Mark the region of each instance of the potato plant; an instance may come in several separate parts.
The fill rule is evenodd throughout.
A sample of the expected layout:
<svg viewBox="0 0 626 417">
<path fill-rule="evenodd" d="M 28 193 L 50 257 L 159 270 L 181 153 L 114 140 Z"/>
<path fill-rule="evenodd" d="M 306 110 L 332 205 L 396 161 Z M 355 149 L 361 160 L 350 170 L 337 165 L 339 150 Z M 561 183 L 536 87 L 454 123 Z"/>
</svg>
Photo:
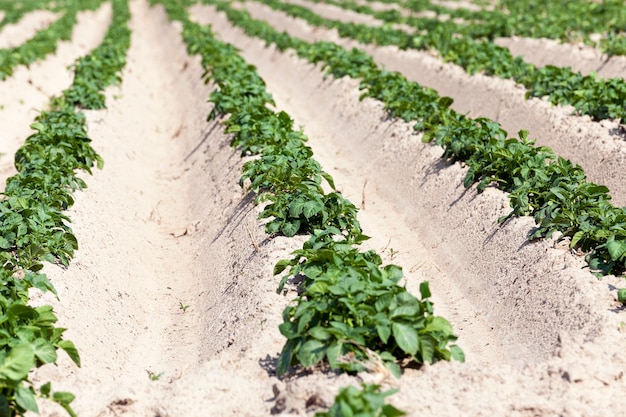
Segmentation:
<svg viewBox="0 0 626 417">
<path fill-rule="evenodd" d="M 294 49 L 301 58 L 316 64 L 321 63 L 328 74 L 337 77 L 349 76 L 360 79 L 361 98 L 369 97 L 382 101 L 389 115 L 413 123 L 415 130 L 423 133 L 424 142 L 434 142 L 444 148 L 443 158 L 451 162 L 463 162 L 470 166 L 463 184 L 467 187 L 476 184 L 479 192 L 490 186 L 495 186 L 508 193 L 512 212 L 498 220 L 503 221 L 512 216 L 532 215 L 539 226 L 528 235 L 530 239 L 549 237 L 556 232 L 562 233 L 561 239 L 569 239 L 571 247 L 581 249 L 590 268 L 595 274 L 622 274 L 626 269 L 626 208 L 612 206 L 611 197 L 606 187 L 588 182 L 582 168 L 556 155 L 548 147 L 534 147 L 534 141 L 528 139 L 526 130 L 518 132 L 518 137 L 510 137 L 497 122 L 484 118 L 474 119 L 458 113 L 450 108 L 453 99 L 439 96 L 436 91 L 407 80 L 402 74 L 380 69 L 369 55 L 358 49 L 349 50 L 330 42 L 309 43 L 279 32 L 266 23 L 251 18 L 245 10 L 237 10 L 221 0 L 204 0 L 225 12 L 232 23 L 241 27 L 248 35 L 258 37 L 276 46 L 279 50 Z"/>
<path fill-rule="evenodd" d="M 78 11 L 87 10 L 94 10 L 105 0 L 85 0 L 83 1 L 74 1 L 68 2 L 66 6 L 59 9 L 62 14 L 60 18 L 51 24 L 48 28 L 41 30 L 35 34 L 35 36 L 19 46 L 6 49 L 0 49 L 0 80 L 3 80 L 12 75 L 15 68 L 21 65 L 27 65 L 44 58 L 48 55 L 55 52 L 59 41 L 67 41 L 71 38 L 74 25 L 76 24 Z M 41 2 L 32 2 L 35 3 L 24 8 L 10 9 L 14 12 L 6 15 L 2 23 L 9 22 L 23 16 L 23 12 L 35 10 L 33 7 L 42 6 Z"/>
<path fill-rule="evenodd" d="M 50 306 L 29 307 L 29 288 L 56 293 L 53 285 L 41 271 L 44 262 L 58 263 L 67 266 L 79 245 L 69 225 L 70 220 L 63 212 L 74 204 L 73 193 L 87 186 L 77 175 L 78 170 L 90 172 L 93 167 L 102 168 L 103 161 L 91 146 L 84 115 L 77 108 L 99 109 L 104 105 L 101 90 L 120 80 L 119 74 L 125 62 L 124 57 L 129 44 L 130 32 L 127 25 L 130 15 L 127 1 L 113 0 L 114 18 L 102 44 L 88 56 L 81 59 L 76 63 L 73 84 L 62 95 L 51 100 L 49 109 L 40 113 L 30 127 L 35 131 L 15 154 L 15 163 L 18 173 L 7 180 L 5 190 L 0 201 L 0 282 L 0 313 L 3 318 L 0 324 L 0 417 L 22 415 L 27 411 L 38 412 L 36 397 L 47 398 L 58 403 L 71 415 L 75 415 L 70 405 L 74 397 L 70 392 L 52 392 L 51 382 L 36 388 L 28 379 L 30 371 L 45 364 L 56 363 L 58 349 L 65 351 L 76 365 L 80 367 L 80 356 L 73 343 L 63 338 L 64 328 L 55 327 L 57 318 Z M 106 69 L 96 63 L 108 57 L 112 58 Z M 79 3 L 72 3 L 66 13 L 76 13 Z M 95 90 L 85 91 L 80 88 L 85 85 L 96 86 Z"/>
<path fill-rule="evenodd" d="M 435 50 L 445 62 L 451 62 L 464 68 L 468 74 L 483 73 L 507 79 L 512 79 L 527 89 L 526 98 L 547 96 L 553 105 L 572 105 L 577 113 L 591 116 L 594 120 L 619 119 L 623 123 L 626 119 L 626 83 L 623 78 L 601 79 L 594 74 L 584 75 L 571 69 L 549 65 L 541 68 L 526 62 L 520 57 L 514 57 L 507 48 L 498 46 L 490 40 L 480 39 L 456 30 L 456 26 L 449 20 L 443 22 L 435 18 L 400 18 L 401 14 L 377 12 L 368 7 L 349 2 L 325 0 L 324 2 L 370 14 L 383 20 L 388 24 L 376 27 L 324 18 L 316 14 L 306 7 L 278 0 L 256 0 L 262 3 L 295 17 L 301 18 L 313 25 L 337 30 L 340 36 L 357 40 L 362 44 L 394 45 L 402 49 Z M 404 23 L 415 27 L 415 34 L 391 27 L 390 23 Z M 613 36 L 612 42 L 618 42 Z"/>
<path fill-rule="evenodd" d="M 234 134 L 230 143 L 243 154 L 257 157 L 244 165 L 240 184 L 259 194 L 256 202 L 269 200 L 260 215 L 261 219 L 270 218 L 265 227 L 268 233 L 285 235 L 310 234 L 310 238 L 292 259 L 279 262 L 274 271 L 276 275 L 288 268 L 288 272 L 279 285 L 279 291 L 288 278 L 299 274 L 307 277 L 299 289 L 300 295 L 284 312 L 280 330 L 287 340 L 279 359 L 277 373 L 282 376 L 293 366 L 311 367 L 321 362 L 328 363 L 332 368 L 353 371 L 365 370 L 368 358 L 375 356 L 396 375 L 402 373 L 397 361 L 407 357 L 418 363 L 455 359 L 464 361 L 463 350 L 450 343 L 456 340 L 451 326 L 444 318 L 434 316 L 427 282 L 421 285 L 421 300 L 408 293 L 399 283 L 402 276 L 400 267 L 393 265 L 382 266 L 380 256 L 373 251 L 361 252 L 358 246 L 366 239 L 356 218 L 357 208 L 335 191 L 333 179 L 313 160 L 311 150 L 304 145 L 306 138 L 301 132 L 293 130 L 293 120 L 284 112 L 275 113 L 267 106 L 274 103 L 254 68 L 237 55 L 233 46 L 215 39 L 210 29 L 191 22 L 185 8 L 173 0 L 152 0 L 153 4 L 160 3 L 164 5 L 171 19 L 180 21 L 183 26 L 183 37 L 191 54 L 200 54 L 205 71 L 205 81 L 213 81 L 218 88 L 208 98 L 215 106 L 208 118 L 221 118 L 226 132 Z M 332 190 L 326 194 L 320 184 L 325 180 Z M 359 69 L 343 66 L 351 73 Z M 343 58 L 343 63 L 351 62 L 348 56 Z"/>
</svg>

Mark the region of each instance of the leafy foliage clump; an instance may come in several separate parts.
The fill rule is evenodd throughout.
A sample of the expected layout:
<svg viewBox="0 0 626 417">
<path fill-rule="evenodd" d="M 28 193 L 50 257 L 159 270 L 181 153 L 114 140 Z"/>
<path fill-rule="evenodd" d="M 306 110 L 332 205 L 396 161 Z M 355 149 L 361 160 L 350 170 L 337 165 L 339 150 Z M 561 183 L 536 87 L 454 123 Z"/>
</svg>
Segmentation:
<svg viewBox="0 0 626 417">
<path fill-rule="evenodd" d="M 411 295 L 399 284 L 402 274 L 400 267 L 392 265 L 382 267 L 380 257 L 374 252 L 360 252 L 359 245 L 366 239 L 357 220 L 357 208 L 336 191 L 333 180 L 312 158 L 312 150 L 305 145 L 306 136 L 293 128 L 293 121 L 286 113 L 270 110 L 274 103 L 254 68 L 239 57 L 233 47 L 214 38 L 209 28 L 200 26 L 190 21 L 186 11 L 172 0 L 152 0 L 164 3 L 171 18 L 180 20 L 183 25 L 183 36 L 189 52 L 201 56 L 207 82 L 211 80 L 217 87 L 208 99 L 215 104 L 209 119 L 228 116 L 223 122 L 226 132 L 233 134 L 231 145 L 239 149 L 242 155 L 257 157 L 244 165 L 240 184 L 257 193 L 257 202 L 268 202 L 259 217 L 268 220 L 265 227 L 268 233 L 289 236 L 300 234 L 312 235 L 293 259 L 279 262 L 274 271 L 276 275 L 289 268 L 288 274 L 280 282 L 279 291 L 289 278 L 301 275 L 307 277 L 299 288 L 300 296 L 284 312 L 280 330 L 287 339 L 279 360 L 278 373 L 283 374 L 293 365 L 311 367 L 324 360 L 333 368 L 354 371 L 366 369 L 361 365 L 370 351 L 379 356 L 394 374 L 400 374 L 399 359 L 409 358 L 419 363 L 464 358 L 460 347 L 447 345 L 456 339 L 449 323 L 443 318 L 434 316 L 427 283 L 421 286 L 423 301 Z M 329 70 L 343 71 L 345 75 L 362 76 L 374 65 L 372 59 L 357 50 L 340 53 L 341 49 L 329 43 L 312 46 L 300 41 L 301 46 L 325 64 Z M 260 31 L 281 42 L 280 48 L 291 46 L 292 39 L 256 24 L 245 14 L 221 4 L 226 12 L 249 23 L 247 29 Z M 324 191 L 323 182 L 331 191 Z"/>
<path fill-rule="evenodd" d="M 85 9 L 94 10 L 105 0 L 85 0 L 77 1 L 65 1 L 63 5 L 57 3 L 53 9 L 63 14 L 60 18 L 51 24 L 48 28 L 38 31 L 35 36 L 19 46 L 11 48 L 0 49 L 0 81 L 12 75 L 15 68 L 21 65 L 29 65 L 55 52 L 59 41 L 67 41 L 71 38 L 73 28 L 77 20 L 77 13 Z M 49 5 L 50 0 L 29 0 L 24 7 L 18 7 L 14 4 L 8 8 L 8 12 L 0 23 L 0 27 L 8 23 L 17 21 L 27 12 Z"/>
<path fill-rule="evenodd" d="M 301 250 L 295 251 L 293 259 L 280 261 L 275 268 L 275 275 L 289 267 L 289 273 L 281 280 L 279 291 L 289 277 L 303 276 L 303 280 L 299 285 L 299 296 L 294 304 L 284 310 L 280 331 L 288 339 L 279 358 L 277 373 L 281 375 L 293 364 L 299 363 L 305 366 L 313 366 L 326 359 L 332 369 L 341 369 L 349 371 L 366 371 L 372 350 L 391 372 L 399 377 L 400 369 L 397 365 L 400 359 L 410 358 L 417 363 L 432 363 L 438 360 L 464 360 L 463 352 L 455 345 L 448 345 L 456 340 L 452 327 L 443 317 L 434 316 L 432 303 L 428 299 L 431 295 L 427 281 L 420 285 L 421 300 L 409 293 L 399 282 L 402 277 L 402 269 L 392 264 L 382 267 L 381 257 L 374 251 L 361 252 L 348 241 L 336 241 L 332 237 L 340 234 L 339 230 L 328 230 L 314 234 Z"/>
<path fill-rule="evenodd" d="M 385 399 L 396 392 L 398 390 L 392 390 L 384 392 L 380 392 L 380 386 L 373 384 L 363 384 L 360 389 L 353 386 L 349 386 L 341 389 L 336 397 L 333 406 L 326 412 L 316 413 L 315 417 L 343 417 L 348 416 L 371 417 L 399 417 L 407 414 L 390 404 L 385 404 Z"/>
<path fill-rule="evenodd" d="M 355 49 L 348 51 L 338 45 L 326 42 L 309 43 L 278 32 L 266 23 L 252 19 L 245 10 L 235 10 L 228 3 L 218 0 L 202 0 L 217 5 L 234 24 L 241 26 L 247 34 L 261 38 L 283 50 L 291 48 L 301 57 L 315 63 L 322 63 L 328 75 L 340 77 L 357 73 L 360 80 L 361 98 L 369 97 L 382 101 L 389 115 L 414 123 L 415 130 L 422 132 L 424 142 L 434 142 L 444 148 L 443 158 L 451 162 L 465 162 L 469 168 L 463 185 L 469 187 L 476 183 L 479 192 L 490 186 L 496 186 L 509 194 L 512 212 L 499 220 L 504 221 L 512 216 L 533 215 L 538 227 L 528 235 L 530 239 L 549 237 L 556 232 L 561 232 L 561 239 L 570 239 L 570 246 L 586 252 L 586 261 L 595 274 L 620 274 L 626 271 L 626 235 L 624 225 L 626 208 L 611 206 L 609 191 L 606 187 L 588 182 L 585 174 L 581 167 L 555 155 L 548 147 L 536 147 L 526 131 L 520 131 L 517 138 L 510 138 L 498 123 L 485 118 L 472 119 L 451 109 L 452 98 L 438 96 L 438 92 L 407 80 L 402 74 L 379 69 L 368 54 Z M 277 0 L 262 0 L 274 7 L 313 21 L 321 20 L 305 7 L 285 4 Z M 584 78 L 579 81 L 597 87 L 608 81 L 592 84 Z M 618 80 L 615 84 L 621 92 L 623 81 Z M 619 94 L 615 96 L 619 102 L 626 99 Z M 610 87 L 601 94 L 613 94 Z M 600 98 L 606 107 L 611 102 Z M 323 19 L 324 25 L 332 24 Z M 549 72 L 553 68 L 543 68 Z"/>
<path fill-rule="evenodd" d="M 29 302 L 29 288 L 56 293 L 53 285 L 41 271 L 45 261 L 67 266 L 79 245 L 69 225 L 70 220 L 63 212 L 74 205 L 73 193 L 86 187 L 85 181 L 77 176 L 78 169 L 90 173 L 93 167 L 102 168 L 103 160 L 92 147 L 88 136 L 85 115 L 75 108 L 97 109 L 105 107 L 101 90 L 119 80 L 130 35 L 127 24 L 130 16 L 126 0 L 113 0 L 114 19 L 102 45 L 76 64 L 73 85 L 60 96 L 52 99 L 49 110 L 41 112 L 30 127 L 35 131 L 15 154 L 16 175 L 8 179 L 0 203 L 0 314 L 3 318 L 0 324 L 0 416 L 24 415 L 27 411 L 38 412 L 36 397 L 48 398 L 63 407 L 71 416 L 75 415 L 70 405 L 75 396 L 67 392 L 53 392 L 50 383 L 37 388 L 27 379 L 31 370 L 45 364 L 56 363 L 58 349 L 65 351 L 76 365 L 80 367 L 80 356 L 73 343 L 63 338 L 64 328 L 55 327 L 57 318 L 50 306 L 30 307 Z M 84 7 L 95 7 L 102 0 L 70 2 L 65 16 L 75 16 L 79 3 Z M 98 62 L 116 56 L 116 61 L 105 70 Z M 80 88 L 85 85 L 93 87 L 89 97 Z M 56 22 L 64 22 L 71 34 L 71 23 L 62 19 Z M 0 76 L 8 73 L 0 64 Z"/>
<path fill-rule="evenodd" d="M 486 27 L 482 18 L 469 17 L 463 9 L 453 10 L 427 2 L 411 2 L 405 6 L 415 11 L 429 10 L 452 16 L 462 14 L 467 18 L 481 20 L 477 24 L 465 25 L 455 23 L 453 19 L 442 20 L 435 17 L 404 16 L 398 11 L 377 12 L 371 8 L 352 1 L 316 0 L 370 15 L 383 20 L 386 24 L 376 27 L 320 17 L 307 7 L 278 0 L 259 0 L 268 6 L 304 20 L 313 25 L 337 30 L 340 36 L 357 40 L 362 44 L 393 45 L 403 49 L 436 50 L 443 60 L 459 65 L 470 74 L 481 72 L 502 78 L 515 80 L 527 89 L 526 98 L 547 96 L 551 103 L 558 105 L 572 105 L 578 113 L 591 116 L 594 120 L 619 119 L 622 123 L 626 121 L 626 83 L 623 78 L 599 79 L 595 74 L 583 75 L 567 67 L 546 66 L 541 68 L 526 62 L 520 57 L 514 57 L 509 49 L 497 45 L 492 41 L 494 36 L 510 36 L 512 31 L 518 34 L 520 22 L 535 30 L 539 27 L 554 31 L 561 27 L 547 23 L 546 16 L 556 16 L 569 24 L 573 22 L 572 15 L 586 19 L 591 17 L 581 10 L 590 8 L 598 12 L 598 6 L 584 1 L 575 3 L 580 10 L 568 10 L 564 16 L 562 2 L 550 2 L 549 8 L 559 9 L 560 13 L 552 14 L 542 13 L 540 18 L 535 17 L 537 25 L 529 25 L 527 21 L 529 6 L 525 1 L 507 2 L 507 7 L 513 8 L 523 16 L 522 20 L 509 21 L 519 15 L 506 15 L 488 12 L 494 26 Z M 601 43 L 614 54 L 625 50 L 626 38 L 623 33 L 611 32 Z M 415 28 L 414 34 L 391 26 L 398 22 Z M 623 12 L 623 3 L 617 7 L 618 0 L 602 11 Z M 521 31 L 528 35 L 543 37 L 549 32 L 533 32 Z M 353 62 L 348 66 L 343 66 L 343 71 L 360 68 Z M 360 77 L 352 72 L 345 72 L 352 77 Z M 584 30 L 587 35 L 589 29 L 598 27 L 589 26 Z M 626 16 L 620 19 L 626 25 Z M 497 31 L 503 27 L 510 27 L 506 30 Z M 273 42 L 273 36 L 265 39 Z M 624 26 L 618 26 L 623 32 Z"/>
</svg>

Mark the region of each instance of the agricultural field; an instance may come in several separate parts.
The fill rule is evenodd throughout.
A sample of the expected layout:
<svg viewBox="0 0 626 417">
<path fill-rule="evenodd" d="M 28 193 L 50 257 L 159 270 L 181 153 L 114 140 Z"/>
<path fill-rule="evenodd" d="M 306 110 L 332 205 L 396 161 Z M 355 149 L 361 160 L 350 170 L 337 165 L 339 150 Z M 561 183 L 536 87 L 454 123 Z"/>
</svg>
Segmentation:
<svg viewBox="0 0 626 417">
<path fill-rule="evenodd" d="M 0 298 L 0 416 L 272 416 L 626 416 L 626 173 L 626 5 L 624 1 L 444 0 L 0 0 Z"/>
</svg>

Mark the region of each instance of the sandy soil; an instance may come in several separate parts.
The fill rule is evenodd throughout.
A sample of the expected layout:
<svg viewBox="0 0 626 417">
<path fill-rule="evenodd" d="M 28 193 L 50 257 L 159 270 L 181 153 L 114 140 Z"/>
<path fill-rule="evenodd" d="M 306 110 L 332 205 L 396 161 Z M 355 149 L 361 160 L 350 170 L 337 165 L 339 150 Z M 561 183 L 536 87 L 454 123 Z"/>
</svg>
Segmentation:
<svg viewBox="0 0 626 417">
<path fill-rule="evenodd" d="M 483 8 L 473 3 L 468 1 L 454 1 L 435 0 L 433 3 L 453 10 L 462 8 L 467 9 L 473 11 L 479 11 Z"/>
<path fill-rule="evenodd" d="M 131 1 L 133 34 L 122 86 L 108 91 L 108 110 L 87 113 L 94 146 L 105 160 L 105 168 L 85 178 L 90 188 L 76 195 L 76 206 L 68 212 L 81 248 L 68 269 L 48 265 L 46 271 L 59 291 L 60 301 L 37 294 L 37 303 L 51 303 L 82 355 L 83 367 L 78 369 L 63 356 L 58 367 L 44 367 L 32 377 L 38 384 L 52 379 L 54 388 L 69 390 L 78 395 L 74 405 L 79 416 L 235 416 L 308 415 L 331 402 L 339 387 L 365 380 L 401 389 L 391 400 L 411 415 L 454 416 L 592 416 L 621 415 L 620 404 L 626 401 L 624 313 L 615 299 L 616 290 L 626 286 L 621 278 L 607 277 L 599 281 L 582 268 L 582 260 L 552 240 L 529 244 L 525 239 L 533 220 L 523 217 L 498 226 L 496 219 L 507 212 L 507 196 L 492 188 L 481 194 L 462 188 L 463 167 L 440 162 L 441 149 L 422 143 L 406 123 L 386 120 L 381 104 L 371 100 L 358 101 L 358 83 L 353 80 L 324 80 L 321 71 L 288 53 L 279 53 L 230 26 L 222 15 L 205 6 L 192 9 L 196 20 L 213 24 L 220 37 L 237 45 L 265 80 L 279 107 L 292 115 L 308 135 L 316 156 L 346 196 L 361 206 L 360 219 L 366 233 L 374 238 L 367 245 L 380 251 L 388 260 L 404 267 L 407 288 L 415 292 L 421 280 L 430 280 L 437 312 L 451 321 L 467 354 L 467 363 L 441 363 L 407 371 L 399 381 L 381 373 L 350 376 L 319 372 L 294 374 L 280 381 L 274 374 L 276 358 L 283 341 L 277 329 L 281 311 L 295 293 L 275 294 L 277 279 L 270 274 L 274 263 L 302 244 L 303 239 L 267 238 L 249 196 L 237 184 L 243 162 L 216 121 L 205 121 L 211 105 L 205 100 L 214 87 L 203 83 L 198 59 L 186 56 L 177 25 L 168 23 L 161 8 L 149 9 L 145 0 Z M 320 31 L 275 14 L 272 22 L 310 38 Z M 54 404 L 44 404 L 42 416 L 64 416 Z"/>
<path fill-rule="evenodd" d="M 358 0 L 357 3 L 362 5 L 366 5 L 373 9 L 373 10 L 380 11 L 394 10 L 398 10 L 402 12 L 406 12 L 406 9 L 402 8 L 399 4 L 395 3 L 391 4 L 392 3 L 386 3 L 375 1 L 362 0 Z"/>
<path fill-rule="evenodd" d="M 501 38 L 494 40 L 497 44 L 509 48 L 514 56 L 523 56 L 526 61 L 538 66 L 554 65 L 571 67 L 574 71 L 578 71 L 585 75 L 596 72 L 600 78 L 624 78 L 626 74 L 626 56 L 613 56 L 609 58 L 597 49 L 582 44 L 576 45 L 569 44 L 549 39 L 533 39 L 518 37 L 513 38 Z"/>
</svg>

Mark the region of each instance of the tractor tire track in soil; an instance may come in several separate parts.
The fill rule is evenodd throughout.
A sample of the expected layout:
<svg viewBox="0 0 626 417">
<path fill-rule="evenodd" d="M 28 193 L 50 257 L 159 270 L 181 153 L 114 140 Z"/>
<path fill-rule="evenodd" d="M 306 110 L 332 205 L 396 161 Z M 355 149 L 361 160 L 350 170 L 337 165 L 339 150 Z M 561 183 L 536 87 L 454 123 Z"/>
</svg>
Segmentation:
<svg viewBox="0 0 626 417">
<path fill-rule="evenodd" d="M 0 131 L 2 135 L 0 142 L 0 191 L 4 190 L 6 179 L 16 173 L 13 163 L 13 156 L 19 147 L 23 145 L 24 139 L 33 132 L 29 127 L 40 112 L 46 108 L 52 96 L 58 95 L 72 84 L 73 78 L 72 72 L 68 68 L 78 58 L 87 54 L 100 44 L 111 21 L 111 4 L 105 3 L 96 11 L 84 11 L 79 13 L 71 41 L 67 42 L 59 42 L 56 53 L 27 67 L 21 66 L 15 69 L 13 75 L 0 83 Z M 18 23 L 20 30 L 27 31 L 39 25 L 38 21 L 26 18 Z M 4 31 L 1 36 L 8 35 Z"/>
<path fill-rule="evenodd" d="M 435 89 L 443 96 L 454 98 L 453 108 L 460 113 L 468 113 L 472 117 L 487 117 L 500 123 L 510 136 L 515 136 L 520 129 L 528 129 L 530 138 L 537 139 L 537 145 L 551 147 L 556 154 L 581 165 L 584 169 L 590 181 L 609 187 L 614 204 L 618 206 L 626 205 L 626 183 L 622 168 L 626 162 L 626 145 L 623 128 L 619 124 L 606 120 L 598 123 L 592 122 L 588 116 L 571 116 L 572 107 L 554 106 L 545 100 L 537 99 L 525 100 L 524 95 L 526 90 L 515 85 L 514 81 L 477 74 L 471 77 L 459 66 L 444 63 L 427 52 L 412 50 L 403 51 L 391 46 L 381 47 L 361 44 L 356 41 L 339 37 L 336 31 L 322 28 L 313 28 L 301 19 L 295 19 L 254 1 L 247 1 L 245 6 L 255 18 L 270 21 L 279 31 L 286 30 L 292 35 L 311 41 L 325 40 L 332 41 L 349 48 L 357 47 L 372 55 L 378 64 L 388 69 L 400 72 L 410 80 Z M 292 3 L 304 5 L 324 17 L 344 21 L 353 15 L 339 7 L 292 0 Z"/>
</svg>

